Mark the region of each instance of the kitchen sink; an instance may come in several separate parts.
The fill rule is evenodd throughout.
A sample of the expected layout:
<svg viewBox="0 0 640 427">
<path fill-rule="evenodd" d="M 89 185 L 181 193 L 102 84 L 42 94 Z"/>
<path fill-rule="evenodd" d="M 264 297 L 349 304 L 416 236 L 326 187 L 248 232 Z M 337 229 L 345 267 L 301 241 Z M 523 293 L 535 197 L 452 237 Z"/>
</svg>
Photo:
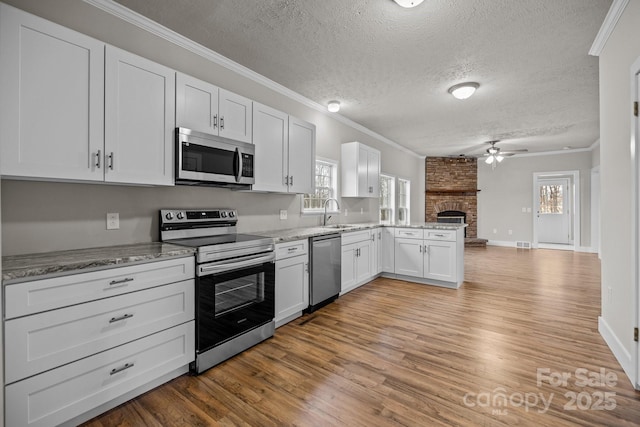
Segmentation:
<svg viewBox="0 0 640 427">
<path fill-rule="evenodd" d="M 358 225 L 342 224 L 330 224 L 332 225 L 327 225 L 323 226 L 324 228 L 341 229 L 348 229 L 358 227 Z"/>
</svg>

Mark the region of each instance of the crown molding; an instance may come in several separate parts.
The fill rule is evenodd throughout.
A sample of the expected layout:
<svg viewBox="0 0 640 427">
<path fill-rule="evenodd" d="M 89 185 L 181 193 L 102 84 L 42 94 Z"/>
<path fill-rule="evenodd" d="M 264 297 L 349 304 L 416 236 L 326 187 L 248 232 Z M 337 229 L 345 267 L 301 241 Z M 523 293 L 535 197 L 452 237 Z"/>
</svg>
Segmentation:
<svg viewBox="0 0 640 427">
<path fill-rule="evenodd" d="M 589 147 L 584 148 L 572 149 L 564 150 L 546 151 L 520 154 L 516 154 L 515 157 L 529 157 L 542 156 L 553 155 L 568 154 L 572 154 L 584 152 L 591 152 L 593 148 Z"/>
<path fill-rule="evenodd" d="M 629 1 L 630 0 L 614 0 L 592 45 L 588 53 L 593 56 L 599 56 L 604 48 L 607 41 L 614 30 L 623 12 Z"/>
<path fill-rule="evenodd" d="M 111 0 L 83 0 L 84 2 L 165 40 L 245 77 L 310 108 L 320 112 L 354 129 L 370 136 L 394 148 L 421 159 L 419 154 L 339 114 L 328 112 L 325 106 L 315 102 L 284 86 L 228 58 L 165 27 L 158 23 Z"/>
</svg>

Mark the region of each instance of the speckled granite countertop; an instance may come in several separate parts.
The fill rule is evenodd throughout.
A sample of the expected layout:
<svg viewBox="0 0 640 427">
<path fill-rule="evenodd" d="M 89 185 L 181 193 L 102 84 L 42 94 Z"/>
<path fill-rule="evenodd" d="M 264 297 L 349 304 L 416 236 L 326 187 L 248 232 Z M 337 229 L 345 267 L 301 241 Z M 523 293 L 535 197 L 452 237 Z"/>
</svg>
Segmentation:
<svg viewBox="0 0 640 427">
<path fill-rule="evenodd" d="M 280 243 L 297 240 L 334 233 L 341 233 L 381 227 L 416 228 L 431 229 L 454 230 L 466 227 L 467 224 L 424 223 L 417 223 L 406 225 L 396 225 L 373 223 L 361 223 L 359 224 L 352 224 L 321 226 L 290 229 L 263 231 L 259 231 L 252 233 L 259 235 L 273 238 L 275 243 Z"/>
<path fill-rule="evenodd" d="M 194 249 L 165 243 L 153 242 L 147 243 L 91 248 L 12 256 L 6 256 L 2 258 L 2 278 L 3 284 L 24 281 L 35 277 L 42 278 L 110 268 L 127 264 L 148 262 L 164 258 L 173 258 L 189 256 L 194 253 Z"/>
</svg>

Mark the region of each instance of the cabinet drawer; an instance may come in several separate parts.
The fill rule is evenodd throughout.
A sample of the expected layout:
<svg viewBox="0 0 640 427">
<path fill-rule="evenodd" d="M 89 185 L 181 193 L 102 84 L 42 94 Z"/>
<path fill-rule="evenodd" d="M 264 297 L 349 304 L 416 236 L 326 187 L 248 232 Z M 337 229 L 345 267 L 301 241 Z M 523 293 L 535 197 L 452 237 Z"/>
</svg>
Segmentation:
<svg viewBox="0 0 640 427">
<path fill-rule="evenodd" d="M 191 321 L 132 342 L 7 386 L 5 390 L 6 408 L 6 423 L 10 426 L 53 426 L 69 420 L 136 388 L 186 365 L 194 360 L 194 322 Z"/>
<path fill-rule="evenodd" d="M 423 239 L 424 232 L 425 230 L 417 228 L 396 228 L 395 231 L 395 237 L 404 238 L 406 238 Z"/>
<path fill-rule="evenodd" d="M 308 253 L 308 239 L 291 242 L 277 244 L 275 247 L 276 253 L 276 260 L 286 259 L 294 256 L 298 256 L 303 255 Z"/>
<path fill-rule="evenodd" d="M 364 231 L 359 231 L 344 233 L 341 236 L 341 242 L 343 246 L 348 244 L 360 242 L 372 239 L 371 238 L 371 230 L 362 230 Z"/>
<path fill-rule="evenodd" d="M 5 353 L 5 381 L 9 383 L 111 348 L 194 319 L 194 279 L 119 296 L 11 320 L 5 322 L 5 342 L 11 350 Z"/>
<path fill-rule="evenodd" d="M 428 230 L 424 230 L 424 239 L 434 240 L 451 241 L 456 241 L 456 230 L 432 230 L 426 229 Z"/>
<path fill-rule="evenodd" d="M 148 263 L 53 278 L 13 284 L 5 286 L 5 317 L 8 319 L 94 300 L 188 279 L 195 277 L 194 256 Z"/>
</svg>

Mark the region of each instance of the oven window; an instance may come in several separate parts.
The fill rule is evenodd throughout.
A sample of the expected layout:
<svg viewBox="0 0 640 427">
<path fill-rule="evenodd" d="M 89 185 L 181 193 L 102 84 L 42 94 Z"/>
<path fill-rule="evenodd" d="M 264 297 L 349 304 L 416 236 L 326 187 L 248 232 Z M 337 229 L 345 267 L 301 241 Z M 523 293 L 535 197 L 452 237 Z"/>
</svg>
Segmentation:
<svg viewBox="0 0 640 427">
<path fill-rule="evenodd" d="M 265 274 L 261 272 L 259 273 L 232 279 L 219 283 L 215 283 L 215 316 L 217 317 L 229 312 L 246 306 L 264 301 L 264 288 Z"/>
<path fill-rule="evenodd" d="M 209 147 L 191 143 L 182 143 L 182 170 L 188 171 L 235 176 L 234 168 L 235 162 L 234 160 L 235 152 L 227 150 Z"/>
</svg>

